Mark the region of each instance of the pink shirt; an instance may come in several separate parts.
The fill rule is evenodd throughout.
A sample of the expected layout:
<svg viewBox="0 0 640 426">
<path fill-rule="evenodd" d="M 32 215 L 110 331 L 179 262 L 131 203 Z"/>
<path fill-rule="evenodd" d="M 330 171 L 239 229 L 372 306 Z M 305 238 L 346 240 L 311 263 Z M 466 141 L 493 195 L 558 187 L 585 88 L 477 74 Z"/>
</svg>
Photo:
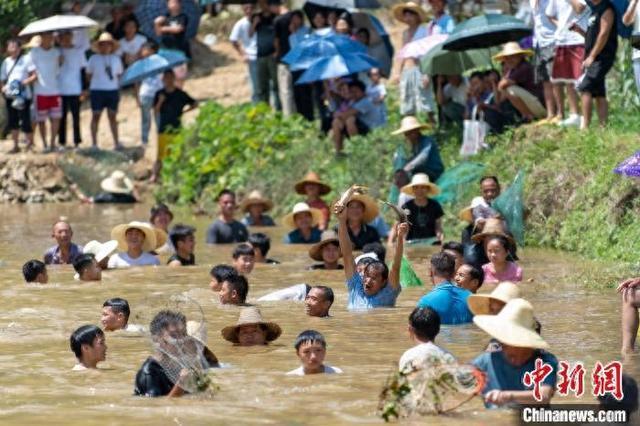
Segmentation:
<svg viewBox="0 0 640 426">
<path fill-rule="evenodd" d="M 522 281 L 522 269 L 514 262 L 508 262 L 508 267 L 504 272 L 497 274 L 492 263 L 483 264 L 482 268 L 484 273 L 484 283 L 492 283 L 505 281 L 518 282 Z"/>
</svg>

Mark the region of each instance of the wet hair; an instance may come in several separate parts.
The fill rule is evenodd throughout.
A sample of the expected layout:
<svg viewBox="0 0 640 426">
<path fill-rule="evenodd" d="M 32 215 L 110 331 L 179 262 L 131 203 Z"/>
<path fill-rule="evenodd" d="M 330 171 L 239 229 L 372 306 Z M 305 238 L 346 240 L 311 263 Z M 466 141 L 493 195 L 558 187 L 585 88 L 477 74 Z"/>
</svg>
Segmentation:
<svg viewBox="0 0 640 426">
<path fill-rule="evenodd" d="M 365 84 L 361 81 L 356 79 L 347 83 L 348 87 L 350 88 L 355 87 L 359 88 L 362 92 L 365 92 L 366 88 Z"/>
<path fill-rule="evenodd" d="M 373 243 L 368 243 L 364 245 L 362 249 L 363 253 L 367 253 L 372 252 L 376 254 L 380 262 L 385 262 L 386 254 L 386 248 L 381 243 L 377 242 L 371 242 Z"/>
<path fill-rule="evenodd" d="M 144 49 L 148 49 L 153 51 L 156 52 L 159 50 L 159 47 L 157 43 L 153 41 L 148 41 L 144 43 L 141 48 Z"/>
<path fill-rule="evenodd" d="M 82 345 L 85 344 L 92 346 L 94 341 L 96 337 L 104 336 L 104 332 L 98 327 L 94 325 L 85 325 L 80 327 L 73 332 L 70 337 L 70 348 L 75 355 L 78 360 L 80 360 L 82 355 Z"/>
<path fill-rule="evenodd" d="M 168 214 L 173 221 L 174 216 L 170 209 L 166 204 L 162 203 L 159 203 L 155 205 L 150 209 L 150 220 L 149 218 L 150 223 L 154 223 L 153 222 L 158 215 L 163 212 Z"/>
<path fill-rule="evenodd" d="M 357 265 L 365 265 L 365 267 L 374 262 L 377 260 L 370 257 L 362 257 L 357 263 Z"/>
<path fill-rule="evenodd" d="M 262 233 L 252 233 L 248 239 L 248 243 L 254 248 L 259 249 L 263 256 L 267 256 L 267 255 L 271 248 L 270 239 L 266 234 Z"/>
<path fill-rule="evenodd" d="M 440 277 L 445 277 L 450 278 L 454 275 L 455 271 L 455 259 L 450 254 L 443 252 L 439 252 L 432 255 L 430 262 L 432 273 Z"/>
<path fill-rule="evenodd" d="M 235 199 L 236 197 L 235 192 L 227 188 L 223 189 L 219 192 L 217 197 L 216 200 L 218 201 L 225 195 L 230 195 Z"/>
<path fill-rule="evenodd" d="M 252 245 L 248 243 L 241 243 L 235 247 L 232 253 L 232 257 L 234 260 L 239 258 L 241 256 L 252 256 L 252 258 L 255 254 Z"/>
<path fill-rule="evenodd" d="M 305 330 L 298 335 L 294 343 L 294 346 L 297 352 L 299 350 L 300 346 L 306 343 L 320 343 L 325 349 L 327 345 L 326 341 L 323 335 L 319 332 L 315 330 Z"/>
<path fill-rule="evenodd" d="M 246 299 L 249 289 L 249 285 L 247 280 L 243 275 L 235 274 L 237 275 L 232 275 L 228 277 L 224 280 L 229 286 L 231 291 L 235 290 L 238 295 L 240 303 L 245 303 Z"/>
<path fill-rule="evenodd" d="M 180 224 L 176 224 L 170 229 L 169 237 L 173 246 L 177 249 L 178 242 L 183 241 L 189 236 L 193 236 L 195 232 L 195 228 L 187 225 Z"/>
<path fill-rule="evenodd" d="M 600 404 L 600 409 L 613 410 L 625 410 L 627 413 L 627 417 L 631 417 L 634 412 L 638 410 L 639 405 L 638 400 L 639 395 L 637 381 L 627 374 L 622 374 L 622 381 L 621 386 L 624 397 L 619 401 L 610 393 L 603 395 L 597 397 Z"/>
<path fill-rule="evenodd" d="M 234 275 L 238 275 L 237 271 L 233 266 L 225 264 L 220 264 L 213 267 L 210 271 L 210 276 L 220 283 L 229 279 L 230 276 Z"/>
<path fill-rule="evenodd" d="M 386 282 L 388 278 L 389 274 L 389 270 L 386 264 L 380 261 L 375 260 L 365 266 L 364 272 L 366 275 L 366 272 L 372 269 L 378 271 L 381 275 L 384 282 Z"/>
<path fill-rule="evenodd" d="M 482 285 L 484 281 L 484 273 L 483 269 L 471 264 L 466 263 L 461 266 L 465 266 L 469 267 L 469 274 L 471 279 L 473 280 L 477 280 L 478 282 L 478 287 L 479 289 Z"/>
<path fill-rule="evenodd" d="M 95 260 L 94 254 L 83 254 L 77 257 L 73 263 L 73 268 L 78 274 L 82 274 Z"/>
<path fill-rule="evenodd" d="M 115 297 L 117 298 L 112 298 L 107 300 L 103 303 L 103 307 L 109 307 L 115 313 L 122 313 L 125 318 L 127 322 L 130 315 L 130 309 L 128 301 L 122 298 Z"/>
<path fill-rule="evenodd" d="M 422 307 L 416 307 L 409 316 L 409 323 L 413 330 L 416 336 L 422 340 L 426 340 L 433 341 L 440 331 L 440 327 L 441 321 L 438 313 L 434 310 L 428 307 L 420 308 Z"/>
<path fill-rule="evenodd" d="M 46 272 L 46 265 L 41 261 L 34 259 L 28 261 L 23 265 L 22 270 L 23 275 L 26 282 L 34 282 L 39 274 Z"/>
<path fill-rule="evenodd" d="M 159 336 L 163 330 L 167 329 L 170 325 L 175 324 L 181 325 L 186 328 L 186 317 L 182 313 L 169 310 L 162 310 L 155 315 L 150 324 L 150 333 L 154 336 Z"/>
<path fill-rule="evenodd" d="M 442 251 L 448 250 L 453 251 L 461 255 L 462 257 L 464 254 L 464 248 L 463 244 L 460 243 L 455 241 L 451 241 L 444 243 L 442 246 Z"/>
<path fill-rule="evenodd" d="M 321 290 L 323 294 L 324 300 L 328 301 L 330 302 L 330 306 L 333 304 L 334 300 L 334 295 L 333 290 L 329 287 L 321 285 L 315 285 L 317 286 L 312 286 L 310 289 L 316 288 Z"/>
<path fill-rule="evenodd" d="M 484 181 L 489 180 L 493 180 L 499 188 L 500 186 L 500 184 L 498 179 L 497 176 L 491 175 L 485 175 L 487 176 L 482 176 L 479 182 L 480 182 L 481 185 Z"/>
</svg>

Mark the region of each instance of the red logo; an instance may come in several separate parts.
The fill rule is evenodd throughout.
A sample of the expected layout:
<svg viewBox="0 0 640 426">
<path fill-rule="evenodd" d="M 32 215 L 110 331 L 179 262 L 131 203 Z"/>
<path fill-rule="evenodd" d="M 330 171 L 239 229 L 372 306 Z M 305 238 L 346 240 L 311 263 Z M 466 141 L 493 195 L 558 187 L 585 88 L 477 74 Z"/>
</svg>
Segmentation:
<svg viewBox="0 0 640 426">
<path fill-rule="evenodd" d="M 618 361 L 613 361 L 603 366 L 599 360 L 595 365 L 592 375 L 593 396 L 603 396 L 607 394 L 612 394 L 618 401 L 623 399 L 622 382 L 622 364 Z"/>
<path fill-rule="evenodd" d="M 573 392 L 577 398 L 584 394 L 584 382 L 585 370 L 584 366 L 581 362 L 577 362 L 571 370 L 570 365 L 567 361 L 560 361 L 559 381 L 557 387 L 558 392 L 560 395 L 567 396 L 569 392 Z"/>
<path fill-rule="evenodd" d="M 550 364 L 544 363 L 541 358 L 537 358 L 535 362 L 535 369 L 530 372 L 526 372 L 523 377 L 523 384 L 526 386 L 533 386 L 534 398 L 538 401 L 542 400 L 540 389 L 541 384 L 546 378 L 553 370 Z"/>
</svg>

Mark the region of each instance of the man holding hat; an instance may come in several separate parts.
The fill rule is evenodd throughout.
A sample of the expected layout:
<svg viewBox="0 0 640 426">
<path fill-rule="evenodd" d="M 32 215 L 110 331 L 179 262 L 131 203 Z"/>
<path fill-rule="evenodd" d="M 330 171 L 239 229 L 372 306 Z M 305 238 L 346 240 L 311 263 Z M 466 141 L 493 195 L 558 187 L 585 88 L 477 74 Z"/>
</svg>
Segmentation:
<svg viewBox="0 0 640 426">
<path fill-rule="evenodd" d="M 392 135 L 398 135 L 402 134 L 411 146 L 411 156 L 403 168 L 408 174 L 413 175 L 417 173 L 425 173 L 433 183 L 444 173 L 444 165 L 440 156 L 439 149 L 434 140 L 431 136 L 423 135 L 421 130 L 430 128 L 430 126 L 419 122 L 415 116 L 407 116 L 402 119 L 400 128 L 393 132 Z"/>
</svg>

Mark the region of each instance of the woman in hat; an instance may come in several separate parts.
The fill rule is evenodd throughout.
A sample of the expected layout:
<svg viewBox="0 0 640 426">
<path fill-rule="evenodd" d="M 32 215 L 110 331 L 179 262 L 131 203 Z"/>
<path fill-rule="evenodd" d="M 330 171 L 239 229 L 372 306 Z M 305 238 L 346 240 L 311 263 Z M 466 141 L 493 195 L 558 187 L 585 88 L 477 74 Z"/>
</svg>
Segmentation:
<svg viewBox="0 0 640 426">
<path fill-rule="evenodd" d="M 242 308 L 236 325 L 225 327 L 221 332 L 224 339 L 233 343 L 238 346 L 247 346 L 266 345 L 270 342 L 274 341 L 281 335 L 282 331 L 280 326 L 273 322 L 268 322 L 264 320 L 259 309 L 254 306 L 250 306 Z"/>
<path fill-rule="evenodd" d="M 320 242 L 312 246 L 309 250 L 309 255 L 312 259 L 323 263 L 311 265 L 308 269 L 313 270 L 321 269 L 328 270 L 339 270 L 344 269 L 344 266 L 338 263 L 342 255 L 340 250 L 339 241 L 337 235 L 333 230 L 323 231 Z"/>
<path fill-rule="evenodd" d="M 248 197 L 244 199 L 240 206 L 241 210 L 246 213 L 245 217 L 240 222 L 246 226 L 253 226 L 257 227 L 264 226 L 275 226 L 273 219 L 269 216 L 264 214 L 264 212 L 271 210 L 274 204 L 268 199 L 262 196 L 261 192 L 256 190 L 250 193 Z"/>
<path fill-rule="evenodd" d="M 423 173 L 427 174 L 430 180 L 435 183 L 444 171 L 444 165 L 441 158 L 439 150 L 434 138 L 428 135 L 424 135 L 421 131 L 425 129 L 430 129 L 431 125 L 422 124 L 415 116 L 407 116 L 402 119 L 400 128 L 390 133 L 393 135 L 403 135 L 409 143 L 411 147 L 411 155 L 407 162 L 403 168 L 408 174 L 412 176 L 417 173 Z"/>
<path fill-rule="evenodd" d="M 295 192 L 306 197 L 305 201 L 310 207 L 315 208 L 321 211 L 323 218 L 319 226 L 319 230 L 324 230 L 327 228 L 330 216 L 330 212 L 329 207 L 321 197 L 331 192 L 331 187 L 325 183 L 323 183 L 317 173 L 311 171 L 300 181 L 295 184 Z"/>
<path fill-rule="evenodd" d="M 374 227 L 369 224 L 378 217 L 379 207 L 375 200 L 366 194 L 354 194 L 346 204 L 347 216 L 346 222 L 348 234 L 353 245 L 353 250 L 362 250 L 364 246 L 370 243 L 380 243 L 380 238 L 379 233 Z M 338 231 L 339 225 L 336 225 L 335 231 Z"/>
<path fill-rule="evenodd" d="M 555 356 L 545 351 L 549 346 L 535 330 L 536 324 L 534 317 L 532 304 L 523 299 L 518 298 L 509 301 L 498 315 L 476 315 L 473 320 L 477 326 L 501 343 L 503 349 L 493 352 L 484 352 L 473 361 L 473 365 L 486 374 L 487 382 L 482 392 L 486 408 L 492 408 L 503 406 L 534 404 L 549 404 L 554 392 L 557 379 L 558 362 Z M 537 400 L 534 395 L 533 384 L 525 385 L 525 377 L 537 368 L 536 363 L 538 359 L 551 369 L 540 385 L 540 392 L 541 400 Z"/>
<path fill-rule="evenodd" d="M 293 230 L 286 235 L 284 239 L 284 244 L 312 244 L 320 242 L 321 236 L 321 232 L 318 227 L 318 225 L 322 219 L 322 213 L 317 209 L 309 207 L 307 203 L 302 202 L 296 204 L 291 212 L 283 218 L 283 224 Z"/>
<path fill-rule="evenodd" d="M 102 111 L 106 109 L 115 149 L 122 149 L 118 137 L 118 124 L 116 118 L 120 98 L 119 91 L 120 87 L 119 82 L 120 77 L 123 72 L 123 66 L 120 57 L 116 54 L 119 44 L 110 33 L 103 32 L 92 46 L 95 53 L 89 58 L 86 71 L 87 78 L 90 82 L 90 97 L 92 114 L 91 127 L 92 144 L 95 149 L 98 145 L 97 138 L 98 126 Z"/>
<path fill-rule="evenodd" d="M 155 250 L 157 245 L 156 233 L 151 225 L 145 222 L 140 222 L 134 221 L 127 224 L 122 224 L 114 227 L 111 233 L 111 237 L 118 242 L 118 249 L 122 251 L 110 257 L 108 264 L 108 268 L 124 268 L 132 266 L 159 265 L 160 263 L 157 257 L 148 252 Z"/>
<path fill-rule="evenodd" d="M 126 204 L 138 202 L 138 197 L 137 190 L 134 184 L 126 175 L 122 170 L 114 170 L 110 176 L 102 180 L 100 184 L 102 191 L 93 197 L 90 197 L 84 194 L 77 184 L 74 183 L 70 185 L 70 189 L 82 203 L 107 203 Z"/>
<path fill-rule="evenodd" d="M 408 220 L 411 225 L 407 238 L 408 241 L 412 240 L 427 239 L 435 237 L 437 240 L 436 244 L 442 244 L 444 238 L 442 226 L 442 218 L 444 214 L 442 207 L 437 201 L 429 198 L 438 194 L 440 190 L 435 184 L 431 183 L 428 176 L 422 173 L 418 173 L 413 176 L 410 184 L 403 187 L 401 192 L 414 197 L 403 205 L 402 209 L 408 212 Z M 393 231 L 388 238 L 391 244 L 395 238 Z"/>
</svg>

